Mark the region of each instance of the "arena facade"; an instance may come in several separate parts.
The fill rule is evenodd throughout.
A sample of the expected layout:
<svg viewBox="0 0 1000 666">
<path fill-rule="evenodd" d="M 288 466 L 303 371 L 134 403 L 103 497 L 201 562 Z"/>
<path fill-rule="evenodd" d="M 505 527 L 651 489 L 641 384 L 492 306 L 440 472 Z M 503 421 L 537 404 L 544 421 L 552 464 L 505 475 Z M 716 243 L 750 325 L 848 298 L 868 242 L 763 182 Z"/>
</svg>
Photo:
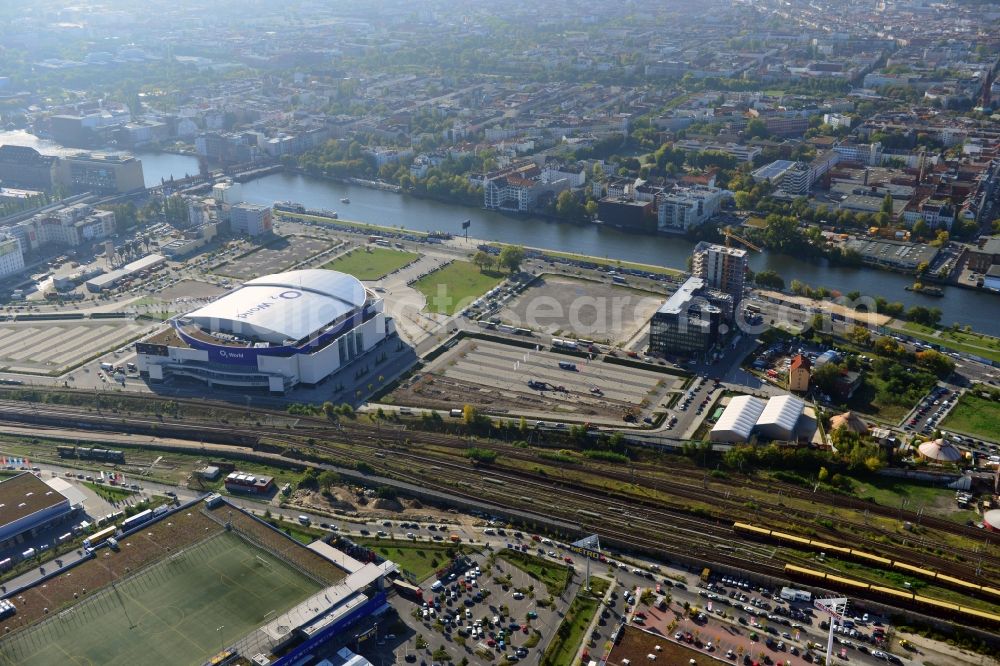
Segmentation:
<svg viewBox="0 0 1000 666">
<path fill-rule="evenodd" d="M 210 385 L 247 389 L 266 389 L 273 393 L 282 393 L 300 384 L 316 386 L 370 351 L 394 331 L 394 324 L 385 316 L 383 299 L 354 277 L 337 271 L 310 269 L 292 271 L 255 278 L 209 304 L 170 322 L 170 328 L 136 344 L 139 372 L 153 383 L 173 376 L 194 378 Z"/>
</svg>

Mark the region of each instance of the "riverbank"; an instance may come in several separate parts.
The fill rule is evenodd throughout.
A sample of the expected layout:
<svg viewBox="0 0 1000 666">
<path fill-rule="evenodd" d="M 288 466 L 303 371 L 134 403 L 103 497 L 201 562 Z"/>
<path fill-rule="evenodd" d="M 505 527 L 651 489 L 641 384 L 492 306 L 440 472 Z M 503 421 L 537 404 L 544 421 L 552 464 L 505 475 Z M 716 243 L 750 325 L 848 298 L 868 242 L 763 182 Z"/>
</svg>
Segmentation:
<svg viewBox="0 0 1000 666">
<path fill-rule="evenodd" d="M 644 236 L 626 233 L 605 225 L 553 224 L 542 218 L 504 215 L 496 212 L 371 189 L 347 183 L 342 184 L 291 173 L 280 173 L 243 184 L 243 195 L 248 202 L 271 205 L 276 201 L 290 200 L 300 202 L 309 208 L 338 210 L 357 222 L 397 230 L 401 227 L 414 232 L 446 231 L 458 237 L 464 234 L 463 221 L 471 221 L 470 236 L 492 243 L 517 245 L 572 255 L 592 256 L 613 264 L 617 261 L 683 270 L 696 242 L 684 237 Z M 906 291 L 905 287 L 912 286 L 913 277 L 858 267 L 835 266 L 825 261 L 765 252 L 749 254 L 750 267 L 754 272 L 775 271 L 789 284 L 794 280 L 811 285 L 824 285 L 842 293 L 859 292 L 884 296 L 889 301 L 897 301 L 907 306 L 939 307 L 943 312 L 943 323 L 961 322 L 987 334 L 1000 335 L 1000 321 L 991 314 L 996 306 L 996 296 L 968 289 L 950 290 L 944 299 Z M 351 198 L 348 211 L 339 202 L 344 195 Z"/>
</svg>

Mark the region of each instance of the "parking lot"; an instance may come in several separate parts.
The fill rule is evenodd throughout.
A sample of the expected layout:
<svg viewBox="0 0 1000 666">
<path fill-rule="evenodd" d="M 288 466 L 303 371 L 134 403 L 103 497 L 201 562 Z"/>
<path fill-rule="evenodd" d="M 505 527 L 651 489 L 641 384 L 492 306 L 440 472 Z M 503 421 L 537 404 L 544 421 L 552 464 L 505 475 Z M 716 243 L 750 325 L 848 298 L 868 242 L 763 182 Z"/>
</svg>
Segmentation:
<svg viewBox="0 0 1000 666">
<path fill-rule="evenodd" d="M 214 266 L 212 272 L 240 280 L 247 280 L 259 276 L 282 272 L 330 248 L 332 241 L 312 236 L 290 235 L 286 237 L 279 236 L 275 240 L 252 251 L 247 255 L 229 260 Z"/>
<path fill-rule="evenodd" d="M 520 413 L 550 414 L 555 412 L 567 415 L 619 419 L 630 409 L 637 415 L 655 408 L 666 394 L 680 386 L 682 380 L 671 375 L 568 356 L 546 350 L 536 351 L 492 341 L 465 339 L 428 365 L 425 372 L 393 393 L 393 403 L 442 408 L 468 403 L 492 410 L 516 410 Z"/>
<path fill-rule="evenodd" d="M 544 275 L 521 294 L 507 303 L 499 313 L 500 320 L 507 324 L 561 336 L 588 338 L 606 344 L 620 344 L 629 340 L 647 325 L 653 313 L 662 303 L 666 296 L 612 283 L 610 277 L 603 281 L 580 279 L 566 276 Z"/>
<path fill-rule="evenodd" d="M 405 662 L 430 664 L 451 661 L 456 664 L 464 658 L 476 663 L 484 663 L 507 655 L 508 661 L 527 660 L 537 664 L 537 655 L 554 633 L 573 593 L 569 591 L 549 603 L 543 586 L 523 571 L 493 556 L 487 550 L 462 561 L 436 584 L 430 579 L 422 585 L 424 601 L 416 601 L 397 596 L 390 600 L 407 630 L 388 639 L 374 654 L 382 663 L 393 663 L 395 657 L 401 656 Z"/>
<path fill-rule="evenodd" d="M 814 612 L 808 600 L 783 600 L 776 590 L 769 590 L 738 579 L 722 576 L 707 584 L 699 583 L 698 600 L 687 608 L 673 597 L 674 589 L 669 586 L 633 590 L 625 599 L 629 624 L 653 633 L 642 637 L 632 635 L 631 642 L 644 646 L 651 640 L 662 641 L 666 639 L 726 661 L 747 666 L 780 664 L 796 666 L 820 662 L 827 646 L 816 639 L 828 629 L 827 618 Z M 844 618 L 844 623 L 835 627 L 834 652 L 842 659 L 857 663 L 904 663 L 886 650 L 886 627 L 881 619 L 864 614 Z M 637 648 L 623 643 L 624 650 L 616 649 L 608 663 L 620 664 Z M 643 592 L 647 592 L 648 603 L 642 602 Z"/>
<path fill-rule="evenodd" d="M 112 320 L 68 320 L 15 322 L 0 324 L 0 362 L 3 370 L 15 372 L 58 374 L 98 354 L 124 345 L 127 341 L 153 329 L 152 324 L 126 319 Z"/>
</svg>

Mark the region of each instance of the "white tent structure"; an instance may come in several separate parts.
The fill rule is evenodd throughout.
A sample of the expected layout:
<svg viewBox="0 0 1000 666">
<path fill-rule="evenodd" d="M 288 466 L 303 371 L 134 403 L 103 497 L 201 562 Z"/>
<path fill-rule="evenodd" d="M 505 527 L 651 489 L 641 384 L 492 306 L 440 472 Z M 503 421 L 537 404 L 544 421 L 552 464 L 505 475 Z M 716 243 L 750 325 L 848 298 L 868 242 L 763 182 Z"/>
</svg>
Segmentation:
<svg viewBox="0 0 1000 666">
<path fill-rule="evenodd" d="M 770 398 L 756 422 L 757 432 L 761 437 L 782 441 L 790 441 L 795 439 L 796 426 L 805 408 L 804 401 L 794 396 L 784 395 Z"/>
<path fill-rule="evenodd" d="M 716 424 L 710 432 L 710 438 L 712 442 L 729 443 L 746 442 L 765 407 L 765 402 L 757 397 L 741 395 L 732 398 Z"/>
</svg>

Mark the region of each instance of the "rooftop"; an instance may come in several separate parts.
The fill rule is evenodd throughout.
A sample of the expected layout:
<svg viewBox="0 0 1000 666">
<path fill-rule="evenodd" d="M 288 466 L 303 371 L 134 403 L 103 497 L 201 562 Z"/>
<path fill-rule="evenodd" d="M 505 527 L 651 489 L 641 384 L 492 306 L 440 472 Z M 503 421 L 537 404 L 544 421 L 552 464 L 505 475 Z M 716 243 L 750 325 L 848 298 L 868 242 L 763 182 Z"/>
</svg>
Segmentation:
<svg viewBox="0 0 1000 666">
<path fill-rule="evenodd" d="M 705 283 L 703 279 L 695 277 L 690 277 L 660 306 L 657 312 L 667 314 L 678 314 L 689 306 L 697 291 L 705 287 Z"/>
<path fill-rule="evenodd" d="M 30 472 L 23 472 L 0 483 L 0 527 L 10 524 L 43 510 L 56 506 L 67 501 L 65 497 L 53 489 Z"/>
</svg>

